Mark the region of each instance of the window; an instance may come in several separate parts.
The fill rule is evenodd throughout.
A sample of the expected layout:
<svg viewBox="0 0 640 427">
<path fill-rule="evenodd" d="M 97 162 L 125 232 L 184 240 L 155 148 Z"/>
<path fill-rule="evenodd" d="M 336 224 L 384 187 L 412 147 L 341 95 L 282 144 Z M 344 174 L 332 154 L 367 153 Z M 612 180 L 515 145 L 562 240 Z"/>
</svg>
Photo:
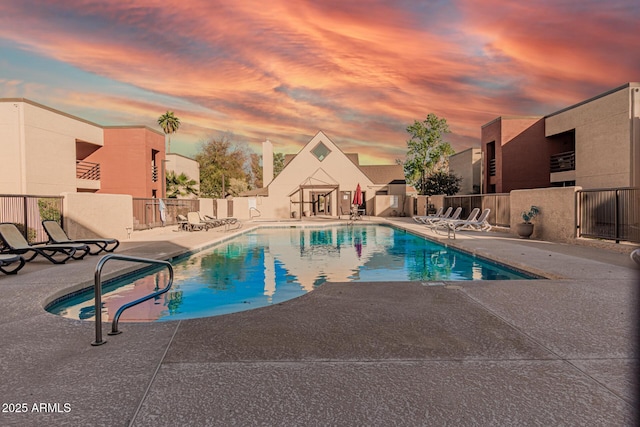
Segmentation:
<svg viewBox="0 0 640 427">
<path fill-rule="evenodd" d="M 323 161 L 328 155 L 331 151 L 321 142 L 313 148 L 312 153 L 319 161 Z"/>
</svg>

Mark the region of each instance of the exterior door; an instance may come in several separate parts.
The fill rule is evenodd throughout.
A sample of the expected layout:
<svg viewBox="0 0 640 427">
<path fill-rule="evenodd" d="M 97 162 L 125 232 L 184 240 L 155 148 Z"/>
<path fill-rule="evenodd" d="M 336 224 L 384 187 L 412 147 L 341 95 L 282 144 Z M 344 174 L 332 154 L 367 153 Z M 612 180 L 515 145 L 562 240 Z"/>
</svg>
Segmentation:
<svg viewBox="0 0 640 427">
<path fill-rule="evenodd" d="M 341 215 L 349 215 L 351 210 L 352 192 L 350 191 L 341 191 L 340 193 L 339 208 L 340 212 L 338 213 Z"/>
</svg>

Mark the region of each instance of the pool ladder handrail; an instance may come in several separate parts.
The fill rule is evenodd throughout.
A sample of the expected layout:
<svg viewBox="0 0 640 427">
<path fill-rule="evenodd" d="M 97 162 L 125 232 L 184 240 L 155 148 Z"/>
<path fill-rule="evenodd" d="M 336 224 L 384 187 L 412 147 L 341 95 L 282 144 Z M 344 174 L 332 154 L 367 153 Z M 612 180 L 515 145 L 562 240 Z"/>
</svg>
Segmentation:
<svg viewBox="0 0 640 427">
<path fill-rule="evenodd" d="M 101 311 L 102 297 L 102 283 L 101 276 L 102 270 L 106 262 L 113 259 L 117 260 L 141 263 L 163 265 L 167 267 L 169 271 L 169 280 L 165 288 L 159 290 L 146 296 L 125 304 L 118 309 L 113 319 L 111 332 L 107 335 L 116 335 L 122 333 L 118 329 L 118 322 L 121 315 L 124 310 L 165 293 L 172 287 L 174 276 L 173 268 L 170 262 L 162 260 L 157 260 L 138 257 L 115 254 L 109 254 L 102 257 L 96 266 L 94 277 L 95 315 L 95 336 L 96 340 L 90 345 L 97 346 L 107 343 L 102 338 L 102 315 Z"/>
<path fill-rule="evenodd" d="M 261 211 L 254 207 L 251 207 L 249 210 L 250 219 L 251 219 L 262 216 L 261 215 Z M 252 215 L 252 212 L 255 211 L 257 212 L 257 215 Z"/>
</svg>

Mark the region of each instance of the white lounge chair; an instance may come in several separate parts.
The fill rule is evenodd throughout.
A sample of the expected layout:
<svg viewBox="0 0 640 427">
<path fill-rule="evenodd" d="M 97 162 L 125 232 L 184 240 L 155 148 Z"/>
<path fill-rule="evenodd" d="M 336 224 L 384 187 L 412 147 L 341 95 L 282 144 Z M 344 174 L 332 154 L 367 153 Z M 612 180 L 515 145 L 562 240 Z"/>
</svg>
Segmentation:
<svg viewBox="0 0 640 427">
<path fill-rule="evenodd" d="M 423 219 L 427 218 L 431 218 L 442 217 L 444 209 L 445 208 L 441 207 L 437 209 L 436 213 L 432 215 L 418 216 L 414 216 L 413 218 L 415 222 L 419 223 L 423 223 Z"/>
<path fill-rule="evenodd" d="M 464 230 L 481 231 L 488 231 L 493 227 L 488 223 L 488 218 L 490 213 L 490 209 L 484 209 L 478 218 L 472 220 L 456 221 L 451 221 L 447 222 L 448 234 L 449 236 L 451 231 L 453 232 L 454 240 L 456 235 L 456 231 Z"/>
<path fill-rule="evenodd" d="M 438 214 L 431 216 L 424 216 L 419 218 L 419 222 L 423 224 L 428 224 L 429 221 L 446 219 L 449 218 L 452 213 L 453 209 L 452 207 L 448 207 L 446 211 L 442 212 L 438 215 Z"/>
<path fill-rule="evenodd" d="M 466 220 L 443 220 L 436 223 L 431 227 L 437 234 L 440 229 L 441 231 L 448 230 L 450 225 L 455 225 L 456 223 L 467 222 L 476 220 L 480 212 L 479 208 L 473 208 L 470 213 Z"/>
<path fill-rule="evenodd" d="M 460 216 L 462 211 L 462 207 L 457 207 L 456 209 L 450 217 L 448 216 L 444 216 L 440 218 L 429 218 L 425 219 L 423 223 L 429 227 L 431 228 L 436 226 L 438 222 L 445 221 L 455 221 L 460 219 Z M 450 212 L 451 208 L 449 208 Z"/>
</svg>

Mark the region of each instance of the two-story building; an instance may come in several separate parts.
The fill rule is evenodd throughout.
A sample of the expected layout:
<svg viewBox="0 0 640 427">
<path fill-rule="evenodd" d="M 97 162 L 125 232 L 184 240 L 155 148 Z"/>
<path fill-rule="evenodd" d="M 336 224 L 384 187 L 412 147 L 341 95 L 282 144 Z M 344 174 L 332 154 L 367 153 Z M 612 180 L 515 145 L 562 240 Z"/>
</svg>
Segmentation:
<svg viewBox="0 0 640 427">
<path fill-rule="evenodd" d="M 144 126 L 105 127 L 20 97 L 20 99 L 0 99 L 0 153 L 2 160 L 0 170 L 0 194 L 56 195 L 66 192 L 84 192 L 126 194 L 136 197 L 164 197 L 164 173 L 165 145 L 163 133 Z"/>
<path fill-rule="evenodd" d="M 640 187 L 640 83 L 630 83 L 543 117 L 523 117 L 505 116 L 497 118 L 482 126 L 481 139 L 483 158 L 483 193 L 504 193 L 512 190 L 558 186 L 580 186 L 584 188 Z"/>
</svg>

